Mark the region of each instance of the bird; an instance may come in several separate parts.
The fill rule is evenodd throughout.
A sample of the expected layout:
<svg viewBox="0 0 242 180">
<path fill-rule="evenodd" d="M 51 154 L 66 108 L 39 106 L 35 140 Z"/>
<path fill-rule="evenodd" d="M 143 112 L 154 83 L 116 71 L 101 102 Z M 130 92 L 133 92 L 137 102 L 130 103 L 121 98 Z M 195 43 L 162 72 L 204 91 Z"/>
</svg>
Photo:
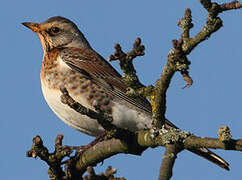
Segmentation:
<svg viewBox="0 0 242 180">
<path fill-rule="evenodd" d="M 41 23 L 29 22 L 21 23 L 30 29 L 39 36 L 43 51 L 43 58 L 41 68 L 40 78 L 43 95 L 48 105 L 59 118 L 71 127 L 81 132 L 91 136 L 97 137 L 105 131 L 97 121 L 79 113 L 74 110 L 67 105 L 61 102 L 61 92 L 60 87 L 65 87 L 72 98 L 85 107 L 95 111 L 95 106 L 99 106 L 101 110 L 109 114 L 112 118 L 112 122 L 115 126 L 135 132 L 136 131 L 152 128 L 152 110 L 150 102 L 145 97 L 138 97 L 134 98 L 127 95 L 126 92 L 128 88 L 122 80 L 122 76 L 100 55 L 93 49 L 81 31 L 80 31 L 75 23 L 68 19 L 60 16 L 54 16 Z M 188 150 L 206 159 L 229 171 L 229 164 L 222 158 L 207 148 L 194 148 Z M 166 119 L 165 125 L 175 128 L 177 128 L 174 124 Z"/>
</svg>

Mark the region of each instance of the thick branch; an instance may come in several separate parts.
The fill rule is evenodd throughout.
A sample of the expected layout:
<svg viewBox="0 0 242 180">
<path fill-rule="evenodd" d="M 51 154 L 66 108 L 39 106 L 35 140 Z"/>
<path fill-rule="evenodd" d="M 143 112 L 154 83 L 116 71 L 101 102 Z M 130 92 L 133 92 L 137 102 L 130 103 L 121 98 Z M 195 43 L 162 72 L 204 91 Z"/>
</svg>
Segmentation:
<svg viewBox="0 0 242 180">
<path fill-rule="evenodd" d="M 181 48 L 183 43 L 182 40 L 173 40 L 173 45 L 174 49 L 170 50 L 170 51 L 167 58 L 167 63 L 163 69 L 162 73 L 159 80 L 157 80 L 156 85 L 153 91 L 153 95 L 151 100 L 152 104 L 153 122 L 154 126 L 159 128 L 164 124 L 166 117 L 165 118 L 166 108 L 166 93 L 169 87 L 172 78 L 176 71 L 179 71 L 186 75 L 186 77 L 189 77 L 188 70 L 190 63 Z M 192 83 L 192 79 L 191 81 L 190 85 Z"/>
<path fill-rule="evenodd" d="M 133 143 L 126 143 L 118 139 L 112 139 L 100 142 L 83 152 L 81 156 L 77 159 L 73 158 L 70 159 L 71 161 L 68 166 L 69 166 L 69 174 L 71 174 L 71 177 L 80 177 L 81 179 L 82 174 L 86 171 L 88 166 L 94 166 L 99 163 L 108 158 L 119 153 L 133 154 L 140 155 L 143 150 L 149 147 L 154 148 L 160 146 L 173 147 L 167 145 L 171 145 L 175 143 L 176 147 L 176 152 L 178 152 L 184 148 L 189 149 L 199 148 L 203 147 L 215 149 L 220 149 L 242 151 L 242 139 L 237 140 L 231 139 L 230 141 L 224 142 L 219 139 L 213 138 L 204 138 L 192 136 L 189 133 L 177 130 L 171 130 L 164 134 L 161 134 L 154 138 L 152 131 L 147 130 L 138 132 L 135 136 L 131 136 L 130 139 Z M 63 154 L 65 148 L 69 149 L 71 148 L 67 146 L 63 146 L 58 152 L 52 153 L 45 153 L 48 152 L 47 148 L 43 146 L 43 142 L 38 135 L 37 139 L 33 141 L 33 145 L 31 150 L 26 153 L 30 157 L 39 157 L 46 162 L 51 167 L 57 167 L 56 162 L 56 157 L 58 161 L 56 153 Z M 64 172 L 61 168 L 61 163 L 59 160 L 58 167 L 59 171 L 55 175 L 59 177 L 61 171 L 62 177 L 67 177 L 63 174 Z M 172 165 L 172 161 L 168 165 Z M 39 139 L 41 141 L 35 141 Z M 67 156 L 67 154 L 64 155 Z M 53 171 L 52 174 L 53 177 Z"/>
<path fill-rule="evenodd" d="M 242 139 L 238 139 L 238 140 L 231 139 L 231 140 L 227 142 L 223 142 L 216 138 L 205 138 L 190 136 L 192 137 L 187 138 L 184 142 L 184 148 L 189 149 L 192 147 L 192 148 L 207 147 L 205 148 L 218 149 L 231 150 L 242 151 Z"/>
<path fill-rule="evenodd" d="M 165 153 L 162 159 L 162 164 L 160 168 L 159 179 L 160 180 L 169 180 L 172 176 L 172 170 L 178 153 L 180 149 L 180 146 L 176 144 L 169 144 L 165 146 Z"/>
<path fill-rule="evenodd" d="M 110 139 L 112 140 L 108 140 L 100 142 L 95 145 L 84 152 L 83 153 L 80 157 L 80 158 L 75 161 L 72 162 L 71 169 L 72 175 L 75 177 L 81 177 L 86 171 L 88 166 L 95 166 L 99 163 L 110 157 L 119 153 L 123 153 L 128 152 L 127 146 L 125 146 L 120 140 L 114 139 Z"/>
</svg>

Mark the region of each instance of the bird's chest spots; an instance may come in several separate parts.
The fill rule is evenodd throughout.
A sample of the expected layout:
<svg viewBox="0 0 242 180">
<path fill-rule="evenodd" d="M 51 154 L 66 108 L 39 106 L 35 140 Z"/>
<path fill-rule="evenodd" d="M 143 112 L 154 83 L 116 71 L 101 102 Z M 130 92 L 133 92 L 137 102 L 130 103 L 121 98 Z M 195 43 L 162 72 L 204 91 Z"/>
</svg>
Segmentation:
<svg viewBox="0 0 242 180">
<path fill-rule="evenodd" d="M 100 106 L 103 110 L 109 112 L 107 113 L 111 113 L 112 99 L 112 97 L 106 93 L 104 89 L 103 89 L 90 79 L 89 79 L 80 73 L 74 71 L 69 68 L 68 69 L 64 69 L 59 63 L 55 68 L 50 69 L 44 73 L 44 78 L 41 78 L 42 88 L 46 89 L 59 91 L 60 87 L 63 86 L 67 89 L 72 98 L 86 107 L 93 109 L 93 106 Z M 52 98 L 50 97 L 45 99 L 47 100 L 48 101 Z M 60 100 L 59 98 L 58 101 Z"/>
<path fill-rule="evenodd" d="M 58 53 L 59 55 L 59 50 L 54 50 L 44 55 L 44 58 L 42 63 L 41 72 L 41 82 L 46 86 L 51 89 L 58 89 L 62 86 L 72 86 L 69 88 L 74 88 L 78 86 L 82 82 L 84 78 L 81 74 L 74 71 L 63 61 L 59 58 Z"/>
</svg>

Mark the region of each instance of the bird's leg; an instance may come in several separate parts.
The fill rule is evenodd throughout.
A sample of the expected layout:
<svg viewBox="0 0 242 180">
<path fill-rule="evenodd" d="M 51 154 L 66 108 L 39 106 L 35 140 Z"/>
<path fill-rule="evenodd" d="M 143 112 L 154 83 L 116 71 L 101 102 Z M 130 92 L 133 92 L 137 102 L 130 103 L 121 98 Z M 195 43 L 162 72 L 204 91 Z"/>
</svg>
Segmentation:
<svg viewBox="0 0 242 180">
<path fill-rule="evenodd" d="M 97 144 L 98 142 L 102 142 L 107 134 L 106 131 L 104 131 L 92 141 L 88 144 L 83 146 L 67 146 L 72 150 L 76 150 L 76 152 L 75 156 L 67 160 L 62 162 L 62 164 L 66 165 L 65 166 L 65 169 L 69 169 L 68 168 L 71 163 L 74 157 L 74 159 L 79 159 L 85 151 Z"/>
<path fill-rule="evenodd" d="M 102 142 L 103 141 L 105 136 L 107 135 L 106 131 L 103 131 L 100 135 L 96 137 L 93 141 L 88 144 L 84 146 L 80 146 L 80 149 L 82 152 L 90 148 L 91 147 L 92 147 L 98 143 L 98 142 Z"/>
<path fill-rule="evenodd" d="M 88 144 L 83 146 L 79 146 L 73 147 L 75 146 L 71 147 L 74 149 L 72 150 L 77 150 L 76 155 L 74 156 L 80 157 L 80 154 L 81 156 L 83 152 L 84 152 L 95 145 L 99 142 L 102 142 L 107 134 L 106 131 L 104 131 L 92 141 Z"/>
</svg>

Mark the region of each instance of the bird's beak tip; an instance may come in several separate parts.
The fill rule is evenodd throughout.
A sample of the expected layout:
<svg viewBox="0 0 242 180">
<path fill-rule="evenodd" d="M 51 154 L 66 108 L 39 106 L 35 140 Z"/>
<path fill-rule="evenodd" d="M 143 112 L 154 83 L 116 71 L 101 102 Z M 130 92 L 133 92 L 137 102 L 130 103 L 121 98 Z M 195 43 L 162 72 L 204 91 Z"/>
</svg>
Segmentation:
<svg viewBox="0 0 242 180">
<path fill-rule="evenodd" d="M 25 22 L 21 23 L 21 24 L 27 27 L 33 31 L 33 32 L 37 32 L 41 29 L 40 28 L 38 23 L 28 22 Z"/>
</svg>

